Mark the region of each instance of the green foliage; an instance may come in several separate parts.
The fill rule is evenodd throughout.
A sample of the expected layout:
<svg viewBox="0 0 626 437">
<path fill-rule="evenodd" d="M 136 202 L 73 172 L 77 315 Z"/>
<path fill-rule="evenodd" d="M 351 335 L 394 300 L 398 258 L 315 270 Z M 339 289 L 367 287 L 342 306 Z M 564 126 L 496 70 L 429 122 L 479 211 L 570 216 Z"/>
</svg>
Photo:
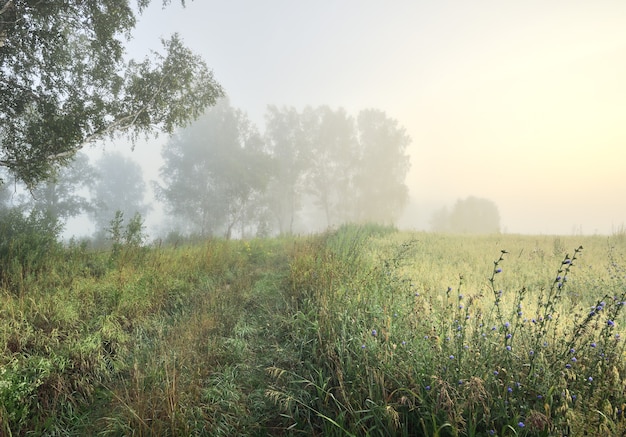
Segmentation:
<svg viewBox="0 0 626 437">
<path fill-rule="evenodd" d="M 154 53 L 152 59 L 125 61 L 124 45 L 136 23 L 135 12 L 127 0 L 105 0 L 97 2 L 69 1 L 30 2 L 21 0 L 1 0 L 0 5 L 0 103 L 4 113 L 0 123 L 1 165 L 11 170 L 17 177 L 31 187 L 52 174 L 55 166 L 66 163 L 85 144 L 120 133 L 125 134 L 133 141 L 141 135 L 160 130 L 171 133 L 176 126 L 184 125 L 198 116 L 204 108 L 214 103 L 224 93 L 204 62 L 185 47 L 177 35 L 162 41 L 164 54 Z M 141 0 L 139 10 L 143 10 L 151 1 Z"/>
<path fill-rule="evenodd" d="M 124 226 L 124 216 L 123 212 L 118 210 L 110 223 L 110 227 L 106 230 L 109 234 L 109 238 L 112 244 L 111 260 L 118 260 L 120 257 L 124 259 L 129 258 L 129 252 L 137 253 L 144 243 L 146 238 L 143 220 L 140 214 L 136 213 Z"/>
<path fill-rule="evenodd" d="M 57 241 L 61 228 L 55 220 L 43 212 L 35 211 L 26 216 L 18 208 L 0 211 L 0 283 L 13 291 L 24 291 L 25 284 L 31 279 L 36 279 L 52 269 L 51 256 L 61 248 Z"/>
<path fill-rule="evenodd" d="M 495 262 L 485 262 L 482 279 L 473 270 L 480 267 L 478 259 L 470 266 L 457 263 L 468 260 L 463 242 L 475 246 L 468 252 L 478 256 L 475 244 L 491 245 L 486 237 L 466 238 L 420 234 L 417 239 L 399 240 L 392 234 L 379 238 L 365 238 L 356 229 L 347 227 L 324 238 L 324 244 L 314 244 L 294 253 L 291 268 L 292 293 L 302 290 L 292 341 L 301 350 L 302 362 L 296 369 L 273 367 L 270 372 L 276 382 L 267 393 L 292 420 L 294 429 L 321 434 L 388 435 L 561 435 L 620 434 L 626 426 L 623 420 L 625 376 L 623 333 L 624 279 L 622 261 L 617 262 L 614 248 L 608 258 L 612 279 L 593 289 L 587 283 L 602 271 L 586 268 L 579 280 L 575 274 L 583 265 L 582 246 L 571 255 L 558 253 L 552 258 L 556 273 L 550 276 L 538 251 L 529 252 L 529 260 L 508 265 L 509 255 L 505 250 Z M 448 264 L 461 273 L 456 287 L 441 284 Z M 537 271 L 533 276 L 524 264 L 534 264 Z M 554 243 L 548 240 L 541 245 L 548 250 Z M 431 277 L 434 265 L 439 278 Z M 595 253 L 592 263 L 602 259 Z M 446 254 L 440 261 L 435 253 Z M 419 275 L 419 266 L 427 267 Z"/>
<path fill-rule="evenodd" d="M 18 435 L 355 435 L 406 436 L 621 435 L 626 428 L 624 416 L 626 378 L 624 331 L 625 274 L 623 244 L 599 237 L 584 237 L 458 236 L 418 233 L 405 234 L 380 225 L 347 225 L 317 236 L 240 241 L 212 240 L 124 251 L 140 241 L 141 218 L 127 224 L 119 214 L 111 227 L 126 261 L 109 263 L 109 252 L 92 252 L 84 242 L 50 253 L 48 274 L 31 277 L 27 294 L 0 293 L 0 433 Z M 568 254 L 559 248 L 585 246 Z"/>
</svg>

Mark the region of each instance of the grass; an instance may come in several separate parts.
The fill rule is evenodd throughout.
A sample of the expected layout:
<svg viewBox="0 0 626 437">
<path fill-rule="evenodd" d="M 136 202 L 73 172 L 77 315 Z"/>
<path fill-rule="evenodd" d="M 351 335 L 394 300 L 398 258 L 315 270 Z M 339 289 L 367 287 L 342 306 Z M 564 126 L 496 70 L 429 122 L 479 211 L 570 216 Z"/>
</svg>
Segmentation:
<svg viewBox="0 0 626 437">
<path fill-rule="evenodd" d="M 347 226 L 321 235 L 245 241 L 210 240 L 194 245 L 142 248 L 135 245 L 117 247 L 115 256 L 75 245 L 55 253 L 36 277 L 17 273 L 2 290 L 0 310 L 0 433 L 4 435 L 204 435 L 216 436 L 309 435 L 431 436 L 618 435 L 626 431 L 624 383 L 623 304 L 626 300 L 624 238 L 495 235 L 468 236 L 399 232 L 383 226 Z"/>
</svg>

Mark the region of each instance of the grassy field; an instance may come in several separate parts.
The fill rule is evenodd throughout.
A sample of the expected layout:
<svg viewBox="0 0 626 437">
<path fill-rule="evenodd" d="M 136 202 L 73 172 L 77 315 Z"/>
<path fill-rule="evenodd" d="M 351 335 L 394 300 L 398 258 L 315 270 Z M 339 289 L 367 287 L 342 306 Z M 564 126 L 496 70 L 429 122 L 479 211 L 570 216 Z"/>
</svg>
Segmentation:
<svg viewBox="0 0 626 437">
<path fill-rule="evenodd" d="M 78 244 L 53 252 L 36 269 L 18 265 L 3 273 L 0 312 L 0 435 L 261 436 L 265 435 L 478 436 L 622 435 L 626 430 L 623 411 L 626 406 L 623 328 L 626 322 L 622 309 L 626 299 L 626 237 L 590 237 L 518 236 L 514 235 L 464 236 L 401 232 L 373 225 L 344 227 L 322 235 L 243 241 L 210 240 L 193 244 L 154 247 L 118 246 L 111 252 L 94 252 Z"/>
</svg>

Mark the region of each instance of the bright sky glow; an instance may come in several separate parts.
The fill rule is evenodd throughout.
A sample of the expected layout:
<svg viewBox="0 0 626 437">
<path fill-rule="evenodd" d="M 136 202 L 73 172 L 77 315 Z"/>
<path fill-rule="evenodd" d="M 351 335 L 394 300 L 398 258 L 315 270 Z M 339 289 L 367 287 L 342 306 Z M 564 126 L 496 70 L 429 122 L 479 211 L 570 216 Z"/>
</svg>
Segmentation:
<svg viewBox="0 0 626 437">
<path fill-rule="evenodd" d="M 487 198 L 497 203 L 506 232 L 555 234 L 588 233 L 610 233 L 626 223 L 626 1 L 529 1 L 519 2 L 405 1 L 384 2 L 372 0 L 316 1 L 243 1 L 214 2 L 195 0 L 184 9 L 174 3 L 164 10 L 156 4 L 142 17 L 128 53 L 140 58 L 150 49 L 158 48 L 158 38 L 179 31 L 187 45 L 202 55 L 228 93 L 233 105 L 247 112 L 261 127 L 267 104 L 295 106 L 318 105 L 342 106 L 352 114 L 369 107 L 380 108 L 406 128 L 413 141 L 411 148 L 412 168 L 407 180 L 413 202 L 402 224 L 412 228 L 425 228 L 433 210 L 470 195 Z M 157 157 L 163 137 L 151 144 L 148 154 Z"/>
</svg>

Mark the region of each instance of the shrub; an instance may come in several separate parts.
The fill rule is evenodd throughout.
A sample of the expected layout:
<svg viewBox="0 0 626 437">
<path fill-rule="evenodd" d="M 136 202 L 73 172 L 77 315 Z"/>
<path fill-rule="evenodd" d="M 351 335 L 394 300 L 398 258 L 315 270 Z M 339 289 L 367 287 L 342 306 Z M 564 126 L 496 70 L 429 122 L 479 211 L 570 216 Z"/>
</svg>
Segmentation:
<svg viewBox="0 0 626 437">
<path fill-rule="evenodd" d="M 0 213 L 0 280 L 2 285 L 14 291 L 23 291 L 25 281 L 30 277 L 39 277 L 50 269 L 52 258 L 61 248 L 58 238 L 61 230 L 61 225 L 52 217 L 42 212 L 35 211 L 26 216 L 17 208 L 5 210 Z"/>
</svg>

